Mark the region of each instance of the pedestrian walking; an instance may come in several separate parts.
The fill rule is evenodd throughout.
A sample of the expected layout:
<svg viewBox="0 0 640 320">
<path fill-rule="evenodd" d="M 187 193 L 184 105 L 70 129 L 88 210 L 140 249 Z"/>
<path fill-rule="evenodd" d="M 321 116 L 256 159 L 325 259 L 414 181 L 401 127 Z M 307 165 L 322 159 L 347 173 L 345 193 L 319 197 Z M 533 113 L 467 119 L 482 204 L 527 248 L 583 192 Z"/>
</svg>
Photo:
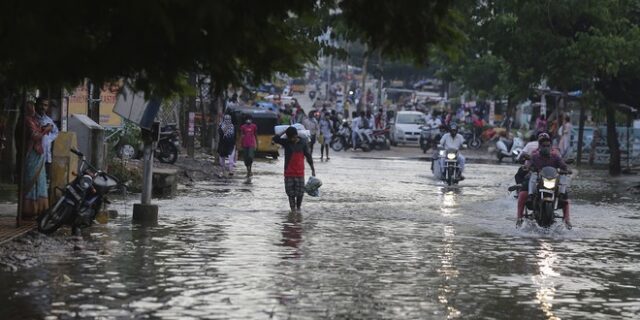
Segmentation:
<svg viewBox="0 0 640 320">
<path fill-rule="evenodd" d="M 295 113 L 293 117 L 292 124 L 299 123 L 303 124 L 302 123 L 305 117 L 305 115 L 304 111 L 301 106 L 297 103 L 296 103 L 294 111 L 295 111 Z"/>
<path fill-rule="evenodd" d="M 571 136 L 573 129 L 573 127 L 570 121 L 570 116 L 566 115 L 564 120 L 565 120 L 559 132 L 560 137 L 559 138 L 559 148 L 563 159 L 567 159 L 571 154 L 572 149 L 570 144 L 571 142 Z"/>
<path fill-rule="evenodd" d="M 245 166 L 247 170 L 247 177 L 252 177 L 252 164 L 255 156 L 255 152 L 257 147 L 257 125 L 251 120 L 253 120 L 251 115 L 247 115 L 245 122 L 240 128 L 241 136 L 241 146 L 243 149 L 243 158 Z"/>
<path fill-rule="evenodd" d="M 332 137 L 333 129 L 333 123 L 330 118 L 331 114 L 327 112 L 324 114 L 324 118 L 321 119 L 319 123 L 319 130 L 320 138 L 317 140 L 320 142 L 321 150 L 321 160 L 322 162 L 326 149 L 326 161 L 330 160 L 329 153 L 329 148 Z"/>
<path fill-rule="evenodd" d="M 316 112 L 314 111 L 310 111 L 307 117 L 303 120 L 303 124 L 305 128 L 306 129 L 310 131 L 309 148 L 310 154 L 313 155 L 314 145 L 315 145 L 319 129 L 319 125 L 318 121 L 316 117 Z"/>
<path fill-rule="evenodd" d="M 285 155 L 284 170 L 284 178 L 285 190 L 288 197 L 291 213 L 300 212 L 304 193 L 305 180 L 304 173 L 305 168 L 304 163 L 305 158 L 312 171 L 312 176 L 316 175 L 312 158 L 308 148 L 308 140 L 299 137 L 296 127 L 290 127 L 285 131 L 286 139 L 276 135 L 272 138 L 272 141 L 283 146 Z"/>
<path fill-rule="evenodd" d="M 220 140 L 218 146 L 218 153 L 220 157 L 219 163 L 222 168 L 222 174 L 219 174 L 221 178 L 223 174 L 228 173 L 229 176 L 233 176 L 233 170 L 235 166 L 235 128 L 232 122 L 231 116 L 227 114 L 228 115 L 224 115 L 223 121 L 219 127 L 219 134 Z"/>
</svg>

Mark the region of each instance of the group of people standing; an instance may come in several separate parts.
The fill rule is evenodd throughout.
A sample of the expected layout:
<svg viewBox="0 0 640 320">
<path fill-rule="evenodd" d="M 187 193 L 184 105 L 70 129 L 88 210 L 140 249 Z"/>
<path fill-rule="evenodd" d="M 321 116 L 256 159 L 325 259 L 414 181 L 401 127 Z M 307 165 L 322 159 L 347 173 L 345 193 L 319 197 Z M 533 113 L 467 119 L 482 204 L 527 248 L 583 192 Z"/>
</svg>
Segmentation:
<svg viewBox="0 0 640 320">
<path fill-rule="evenodd" d="M 22 171 L 22 218 L 25 220 L 32 220 L 49 207 L 48 189 L 49 189 L 50 174 L 52 159 L 52 146 L 59 133 L 57 126 L 48 114 L 50 102 L 48 99 L 38 98 L 35 104 L 32 102 L 27 102 L 24 108 L 23 119 L 24 127 L 17 128 L 16 137 L 16 141 L 23 141 L 23 148 L 18 151 L 18 160 L 17 162 L 20 167 L 18 172 Z"/>
<path fill-rule="evenodd" d="M 321 111 L 310 111 L 309 113 L 303 116 L 300 122 L 310 133 L 310 137 L 308 141 L 309 145 L 309 151 L 311 155 L 313 154 L 314 146 L 316 142 L 320 144 L 321 156 L 321 161 L 323 161 L 326 153 L 326 160 L 330 160 L 329 153 L 331 139 L 336 130 L 334 120 L 331 113 L 327 112 L 321 115 Z"/>
</svg>

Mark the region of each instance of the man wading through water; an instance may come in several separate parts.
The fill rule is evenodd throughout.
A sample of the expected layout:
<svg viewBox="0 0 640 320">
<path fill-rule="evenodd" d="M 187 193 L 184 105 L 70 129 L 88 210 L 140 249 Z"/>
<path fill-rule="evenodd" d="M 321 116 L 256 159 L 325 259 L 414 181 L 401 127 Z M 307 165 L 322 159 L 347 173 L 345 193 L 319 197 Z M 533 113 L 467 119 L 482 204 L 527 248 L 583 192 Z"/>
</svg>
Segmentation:
<svg viewBox="0 0 640 320">
<path fill-rule="evenodd" d="M 285 190 L 289 200 L 291 212 L 300 212 L 305 189 L 304 188 L 305 184 L 304 177 L 304 157 L 312 170 L 312 176 L 316 176 L 312 158 L 308 148 L 308 142 L 304 139 L 299 137 L 296 127 L 289 127 L 286 131 L 286 139 L 281 138 L 279 135 L 275 135 L 272 139 L 273 142 L 283 146 L 285 153 L 284 174 L 285 186 Z"/>
</svg>

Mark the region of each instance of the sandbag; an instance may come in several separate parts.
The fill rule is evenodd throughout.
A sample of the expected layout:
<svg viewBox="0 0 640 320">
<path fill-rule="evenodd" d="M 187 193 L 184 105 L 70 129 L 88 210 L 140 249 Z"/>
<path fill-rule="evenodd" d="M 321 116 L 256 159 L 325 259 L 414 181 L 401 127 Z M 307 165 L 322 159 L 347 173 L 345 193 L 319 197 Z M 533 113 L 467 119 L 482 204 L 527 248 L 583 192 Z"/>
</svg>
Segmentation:
<svg viewBox="0 0 640 320">
<path fill-rule="evenodd" d="M 285 133 L 286 129 L 292 126 L 296 128 L 298 132 L 298 135 L 300 138 L 309 139 L 311 135 L 309 130 L 306 130 L 304 126 L 301 124 L 297 123 L 293 125 L 278 125 L 274 127 L 275 134 L 277 135 L 281 135 L 281 138 L 286 139 L 286 135 Z"/>
<path fill-rule="evenodd" d="M 309 196 L 318 197 L 319 195 L 319 189 L 322 185 L 322 181 L 314 176 L 310 176 L 305 186 L 305 190 L 306 192 Z"/>
<path fill-rule="evenodd" d="M 278 125 L 274 127 L 274 131 L 276 135 L 281 135 L 285 133 L 286 129 L 290 127 L 291 126 L 295 127 L 298 131 L 303 130 L 305 130 L 305 128 L 302 124 L 298 123 L 297 123 L 293 125 Z"/>
</svg>

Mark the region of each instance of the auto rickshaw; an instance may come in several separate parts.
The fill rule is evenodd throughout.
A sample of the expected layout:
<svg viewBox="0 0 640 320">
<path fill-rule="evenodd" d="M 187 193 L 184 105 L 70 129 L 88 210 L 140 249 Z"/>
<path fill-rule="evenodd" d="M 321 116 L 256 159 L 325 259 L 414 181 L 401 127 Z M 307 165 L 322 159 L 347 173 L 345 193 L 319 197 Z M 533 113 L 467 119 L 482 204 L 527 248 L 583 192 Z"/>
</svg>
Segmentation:
<svg viewBox="0 0 640 320">
<path fill-rule="evenodd" d="M 236 147 L 239 152 L 242 153 L 241 142 L 241 135 L 239 131 L 240 126 L 245 123 L 245 121 L 248 115 L 252 116 L 252 120 L 257 126 L 257 141 L 256 156 L 268 156 L 277 159 L 279 155 L 279 146 L 272 143 L 272 137 L 275 135 L 274 128 L 278 123 L 278 118 L 276 113 L 268 110 L 254 107 L 236 107 L 228 111 L 232 116 L 232 120 L 238 131 L 236 137 Z"/>
</svg>

